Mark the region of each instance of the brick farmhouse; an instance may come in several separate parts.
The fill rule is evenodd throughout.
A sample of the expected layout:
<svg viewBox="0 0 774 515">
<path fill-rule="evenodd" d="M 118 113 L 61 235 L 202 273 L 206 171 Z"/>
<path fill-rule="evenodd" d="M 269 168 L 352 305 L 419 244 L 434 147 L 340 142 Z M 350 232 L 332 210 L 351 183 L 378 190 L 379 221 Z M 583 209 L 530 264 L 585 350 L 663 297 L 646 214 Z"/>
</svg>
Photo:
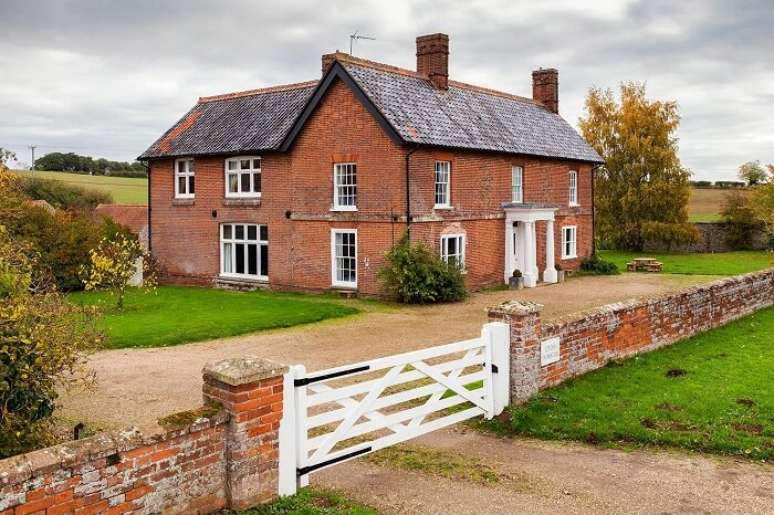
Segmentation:
<svg viewBox="0 0 774 515">
<path fill-rule="evenodd" d="M 445 259 L 464 267 L 467 287 L 473 289 L 504 283 L 516 268 L 523 273 L 526 286 L 557 281 L 556 265 L 571 271 L 593 250 L 593 168 L 603 160 L 558 113 L 558 71 L 549 68 L 533 72 L 533 98 L 525 98 L 448 79 L 449 38 L 445 34 L 418 36 L 416 72 L 337 53 L 323 55 L 321 80 L 203 98 L 139 158 L 149 163 L 150 178 L 149 213 L 150 245 L 168 281 L 237 287 L 266 286 L 277 289 L 350 290 L 377 296 L 382 291 L 378 276 L 386 251 L 407 232 L 411 240 L 425 242 Z"/>
</svg>

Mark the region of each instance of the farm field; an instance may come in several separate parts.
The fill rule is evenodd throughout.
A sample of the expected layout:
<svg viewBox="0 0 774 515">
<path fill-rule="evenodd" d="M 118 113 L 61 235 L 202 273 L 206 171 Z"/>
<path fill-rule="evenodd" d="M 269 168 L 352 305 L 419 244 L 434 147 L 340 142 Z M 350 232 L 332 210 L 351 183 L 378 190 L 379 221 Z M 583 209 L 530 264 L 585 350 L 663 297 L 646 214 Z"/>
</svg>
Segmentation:
<svg viewBox="0 0 774 515">
<path fill-rule="evenodd" d="M 691 188 L 691 193 L 688 206 L 689 218 L 690 222 L 711 222 L 720 221 L 726 194 L 730 191 L 741 191 L 746 193 L 747 190 L 738 190 L 707 188 Z"/>
<path fill-rule="evenodd" d="M 114 177 L 106 176 L 92 176 L 88 175 L 62 172 L 41 171 L 13 170 L 19 175 L 59 181 L 86 189 L 98 190 L 110 193 L 115 203 L 124 204 L 138 204 L 143 205 L 147 204 L 147 179 L 143 178 Z"/>
<path fill-rule="evenodd" d="M 606 367 L 542 392 L 525 405 L 510 407 L 510 420 L 487 423 L 487 427 L 506 434 L 519 434 L 545 439 L 572 440 L 615 446 L 665 446 L 732 455 L 767 461 L 774 459 L 774 389 L 771 382 L 770 365 L 774 359 L 774 307 L 757 313 L 669 347 L 622 361 L 612 362 Z"/>
</svg>

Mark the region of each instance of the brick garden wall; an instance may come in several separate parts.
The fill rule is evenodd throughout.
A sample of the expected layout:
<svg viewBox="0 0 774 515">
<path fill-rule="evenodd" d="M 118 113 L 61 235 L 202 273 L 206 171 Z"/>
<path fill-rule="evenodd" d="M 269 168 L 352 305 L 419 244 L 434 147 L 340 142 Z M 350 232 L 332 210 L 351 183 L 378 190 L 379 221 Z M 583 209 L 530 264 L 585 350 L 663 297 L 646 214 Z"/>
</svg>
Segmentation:
<svg viewBox="0 0 774 515">
<path fill-rule="evenodd" d="M 31 513 L 59 514 L 184 513 L 210 513 L 227 508 L 241 509 L 271 500 L 277 495 L 278 433 L 283 411 L 282 375 L 286 369 L 263 360 L 241 359 L 221 362 L 205 369 L 204 397 L 206 401 L 219 403 L 222 408 L 181 427 L 167 430 L 153 436 L 144 436 L 135 430 L 106 433 L 17 456 L 0 461 L 0 515 L 19 515 Z"/>
<path fill-rule="evenodd" d="M 644 250 L 650 252 L 672 251 L 679 252 L 696 252 L 700 253 L 719 252 L 729 252 L 737 249 L 732 248 L 727 241 L 729 229 L 725 223 L 721 222 L 697 222 L 693 224 L 699 232 L 699 237 L 696 243 L 669 246 L 659 242 L 651 241 L 646 241 L 644 245 Z M 750 242 L 750 250 L 765 250 L 769 248 L 769 239 L 768 235 L 764 229 L 756 229 L 753 232 Z"/>
<path fill-rule="evenodd" d="M 653 298 L 612 304 L 590 311 L 572 315 L 548 322 L 542 321 L 540 315 L 541 305 L 511 301 L 489 310 L 490 319 L 509 323 L 511 327 L 511 400 L 516 403 L 523 402 L 540 390 L 601 367 L 610 361 L 657 349 L 719 326 L 774 304 L 774 269 L 725 279 Z M 541 342 L 552 337 L 560 337 L 560 360 L 541 367 Z"/>
</svg>

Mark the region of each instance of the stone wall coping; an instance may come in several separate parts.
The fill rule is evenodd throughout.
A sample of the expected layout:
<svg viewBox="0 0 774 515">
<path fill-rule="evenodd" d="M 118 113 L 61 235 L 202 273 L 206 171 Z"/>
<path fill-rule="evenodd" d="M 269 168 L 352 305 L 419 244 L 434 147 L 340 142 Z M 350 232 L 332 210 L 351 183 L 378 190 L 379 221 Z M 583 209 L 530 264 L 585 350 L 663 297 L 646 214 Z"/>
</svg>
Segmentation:
<svg viewBox="0 0 774 515">
<path fill-rule="evenodd" d="M 774 281 L 774 268 L 736 276 L 726 277 L 710 282 L 687 287 L 679 290 L 648 296 L 638 297 L 564 315 L 543 322 L 543 332 L 555 331 L 564 326 L 575 323 L 587 318 L 600 316 L 604 317 L 641 307 L 653 305 L 675 297 L 701 293 L 733 284 L 737 284 L 752 280 L 767 279 Z"/>
<path fill-rule="evenodd" d="M 283 375 L 289 370 L 288 366 L 277 363 L 270 360 L 253 356 L 248 357 L 232 358 L 206 364 L 202 371 L 204 377 L 213 379 L 231 386 L 238 386 L 246 384 L 253 383 L 266 379 Z"/>
<path fill-rule="evenodd" d="M 526 301 L 511 300 L 488 308 L 487 311 L 490 314 L 513 315 L 526 315 L 540 313 L 544 307 L 542 304 Z"/>
<path fill-rule="evenodd" d="M 227 423 L 229 419 L 228 413 L 222 410 L 209 417 L 202 417 L 183 427 L 152 434 L 144 434 L 135 427 L 130 427 L 122 430 L 102 432 L 93 436 L 48 447 L 0 460 L 0 486 L 20 483 L 61 468 L 71 468 L 118 453 L 130 451 L 142 447 L 148 447 L 192 433 L 198 432 Z"/>
</svg>

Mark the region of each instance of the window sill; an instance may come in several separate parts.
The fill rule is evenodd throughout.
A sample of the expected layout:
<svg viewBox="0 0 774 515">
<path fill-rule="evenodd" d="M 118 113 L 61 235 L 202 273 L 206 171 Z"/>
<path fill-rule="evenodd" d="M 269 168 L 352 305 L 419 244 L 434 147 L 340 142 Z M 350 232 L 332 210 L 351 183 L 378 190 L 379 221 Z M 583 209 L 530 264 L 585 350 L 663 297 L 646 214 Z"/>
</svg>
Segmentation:
<svg viewBox="0 0 774 515">
<path fill-rule="evenodd" d="M 237 276 L 220 274 L 217 278 L 220 281 L 225 281 L 245 283 L 249 283 L 268 284 L 268 277 L 263 278 L 259 277 L 253 277 Z"/>
<path fill-rule="evenodd" d="M 576 207 L 580 207 L 580 204 L 578 203 L 569 203 L 568 206 L 569 207 L 573 208 Z"/>
<path fill-rule="evenodd" d="M 334 289 L 352 291 L 357 290 L 357 284 L 349 284 L 333 283 L 331 287 Z"/>
<path fill-rule="evenodd" d="M 435 205 L 433 209 L 436 210 L 451 210 L 454 208 L 450 205 Z"/>
<path fill-rule="evenodd" d="M 172 202 L 172 205 L 177 206 L 192 206 L 196 203 L 194 198 L 174 198 Z"/>
<path fill-rule="evenodd" d="M 561 260 L 570 260 L 577 259 L 577 255 L 573 255 L 575 256 L 563 256 L 562 255 Z"/>
<path fill-rule="evenodd" d="M 335 212 L 356 212 L 358 208 L 354 207 L 334 207 L 330 209 L 330 211 Z"/>
<path fill-rule="evenodd" d="M 255 207 L 261 205 L 261 198 L 225 198 L 223 202 L 223 206 L 238 206 Z"/>
</svg>

